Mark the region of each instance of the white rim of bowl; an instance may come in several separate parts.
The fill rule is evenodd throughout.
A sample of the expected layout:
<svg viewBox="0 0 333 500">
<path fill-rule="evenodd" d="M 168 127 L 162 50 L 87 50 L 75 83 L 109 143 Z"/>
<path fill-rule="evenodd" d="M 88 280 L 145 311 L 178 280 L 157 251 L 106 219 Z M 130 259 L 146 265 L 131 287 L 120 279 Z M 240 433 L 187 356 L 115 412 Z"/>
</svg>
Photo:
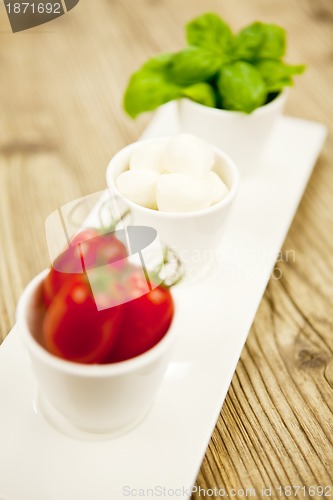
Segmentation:
<svg viewBox="0 0 333 500">
<path fill-rule="evenodd" d="M 74 362 L 62 359 L 50 353 L 38 343 L 31 333 L 27 321 L 27 311 L 30 301 L 50 269 L 45 269 L 31 280 L 24 290 L 19 300 L 16 310 L 16 319 L 28 349 L 44 363 L 49 365 L 53 368 L 63 372 L 84 377 L 99 377 L 123 375 L 144 367 L 158 359 L 168 348 L 172 342 L 176 334 L 175 321 L 177 314 L 177 308 L 175 305 L 175 313 L 170 328 L 161 340 L 157 344 L 147 351 L 133 358 L 123 361 L 106 364 L 87 364 Z"/>
<path fill-rule="evenodd" d="M 129 206 L 148 214 L 159 214 L 158 217 L 169 218 L 189 218 L 209 215 L 219 210 L 221 207 L 229 205 L 235 197 L 239 188 L 240 178 L 239 171 L 235 163 L 226 153 L 214 146 L 210 145 L 214 151 L 215 154 L 221 157 L 224 161 L 226 166 L 232 174 L 232 181 L 227 195 L 222 200 L 215 204 L 204 209 L 187 212 L 169 212 L 150 209 L 137 204 L 126 197 L 118 190 L 115 177 L 115 172 L 118 161 L 128 154 L 129 155 L 131 151 L 138 147 L 144 142 L 154 142 L 163 139 L 169 139 L 165 137 L 159 137 L 135 142 L 130 144 L 115 154 L 109 163 L 106 174 L 107 183 L 117 196 L 126 202 Z M 117 175 L 120 175 L 120 171 Z"/>
</svg>

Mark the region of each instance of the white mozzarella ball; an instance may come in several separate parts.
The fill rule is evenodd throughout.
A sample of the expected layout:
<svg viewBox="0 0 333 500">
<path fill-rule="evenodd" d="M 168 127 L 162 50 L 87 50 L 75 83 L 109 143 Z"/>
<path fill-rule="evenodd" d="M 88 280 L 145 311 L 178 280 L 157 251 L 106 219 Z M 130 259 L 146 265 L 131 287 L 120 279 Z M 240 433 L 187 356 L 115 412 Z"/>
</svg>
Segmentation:
<svg viewBox="0 0 333 500">
<path fill-rule="evenodd" d="M 149 170 L 141 170 L 128 170 L 120 174 L 117 179 L 116 183 L 119 190 L 127 199 L 144 207 L 156 209 L 156 184 L 159 174 L 156 172 Z"/>
<path fill-rule="evenodd" d="M 170 173 L 182 173 L 197 176 L 195 177 L 205 178 L 214 165 L 215 159 L 214 151 L 212 147 L 200 139 L 190 134 L 183 133 L 171 138 L 166 146 L 164 160 L 165 166 L 165 170 Z"/>
<path fill-rule="evenodd" d="M 226 196 L 229 191 L 228 187 L 227 186 L 218 175 L 214 172 L 209 172 L 207 179 L 208 182 L 210 187 L 211 199 L 211 205 L 215 204 L 221 200 Z"/>
<path fill-rule="evenodd" d="M 164 153 L 166 142 L 167 141 L 163 140 L 157 140 L 153 142 L 144 142 L 136 147 L 130 157 L 129 163 L 129 167 L 131 170 L 142 169 L 155 171 L 161 173 L 164 167 Z"/>
<path fill-rule="evenodd" d="M 209 183 L 205 180 L 184 174 L 178 173 L 172 173 L 170 174 L 164 174 L 160 175 L 157 182 L 156 197 L 158 210 L 168 212 L 187 212 L 204 209 L 210 206 L 211 202 Z"/>
</svg>

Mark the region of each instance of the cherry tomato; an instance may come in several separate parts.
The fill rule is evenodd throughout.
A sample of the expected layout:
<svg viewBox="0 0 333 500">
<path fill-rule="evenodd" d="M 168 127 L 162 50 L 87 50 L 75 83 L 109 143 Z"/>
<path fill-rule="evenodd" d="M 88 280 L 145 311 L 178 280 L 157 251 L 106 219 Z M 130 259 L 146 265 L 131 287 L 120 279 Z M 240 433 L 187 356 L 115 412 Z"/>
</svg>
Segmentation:
<svg viewBox="0 0 333 500">
<path fill-rule="evenodd" d="M 68 281 L 51 303 L 45 314 L 42 329 L 44 346 L 50 353 L 67 360 L 82 363 L 101 363 L 113 348 L 117 340 L 124 312 L 122 306 L 114 307 L 98 312 L 89 284 L 81 279 L 74 279 Z"/>
<path fill-rule="evenodd" d="M 122 269 L 125 265 L 128 254 L 125 245 L 117 238 L 111 233 L 106 233 L 99 236 L 98 240 L 97 261 L 98 265 L 106 265 L 111 264 L 111 267 L 118 269 Z"/>
<path fill-rule="evenodd" d="M 158 287 L 147 293 L 123 305 L 124 311 L 124 316 L 117 342 L 108 359 L 107 362 L 116 362 L 126 360 L 137 356 L 149 350 L 161 340 L 168 330 L 171 324 L 174 313 L 174 304 L 170 290 L 159 285 Z"/>
<path fill-rule="evenodd" d="M 174 313 L 174 306 L 171 294 L 167 288 L 160 286 L 150 291 L 143 271 L 127 261 L 127 253 L 125 245 L 112 233 L 100 235 L 96 230 L 90 229 L 81 232 L 73 239 L 69 248 L 58 257 L 44 281 L 43 288 L 43 297 L 47 308 L 43 323 L 43 345 L 51 353 L 64 359 L 81 363 L 109 363 L 121 361 L 138 356 L 156 345 L 169 329 Z M 89 276 L 90 284 L 85 269 L 90 270 Z M 96 304 L 101 308 L 106 308 L 98 312 Z"/>
<path fill-rule="evenodd" d="M 96 264 L 97 257 L 98 251 L 98 244 L 99 232 L 95 229 L 91 228 L 87 228 L 79 233 L 71 240 L 69 248 L 64 253 L 69 253 L 68 258 L 72 260 L 74 266 L 79 268 L 78 272 L 83 269 L 83 267 L 88 269 Z M 61 268 L 57 270 L 63 271 Z"/>
</svg>

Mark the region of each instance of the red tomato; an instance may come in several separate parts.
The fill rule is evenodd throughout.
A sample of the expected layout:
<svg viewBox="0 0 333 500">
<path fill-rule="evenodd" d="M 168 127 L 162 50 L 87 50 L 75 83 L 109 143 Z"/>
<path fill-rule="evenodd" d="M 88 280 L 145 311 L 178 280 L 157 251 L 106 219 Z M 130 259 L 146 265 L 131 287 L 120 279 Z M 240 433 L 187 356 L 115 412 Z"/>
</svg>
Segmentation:
<svg viewBox="0 0 333 500">
<path fill-rule="evenodd" d="M 127 255 L 126 247 L 111 233 L 100 235 L 96 229 L 86 229 L 74 237 L 70 245 L 55 261 L 43 283 L 43 294 L 44 302 L 48 307 L 65 283 L 74 280 L 79 277 L 87 283 L 87 279 L 83 270 L 111 263 L 116 268 L 123 266 Z"/>
<path fill-rule="evenodd" d="M 99 236 L 98 240 L 97 261 L 99 265 L 106 265 L 111 264 L 116 269 L 122 269 L 126 262 L 126 258 L 128 255 L 125 245 L 111 233 L 107 233 Z"/>
<path fill-rule="evenodd" d="M 80 267 L 78 273 L 83 267 L 88 269 L 96 264 L 98 249 L 98 244 L 99 232 L 95 229 L 91 228 L 87 228 L 79 233 L 71 240 L 69 248 L 64 252 L 69 254 L 69 258 L 71 258 L 74 266 Z M 63 269 L 57 269 L 61 271 Z"/>
<path fill-rule="evenodd" d="M 67 360 L 82 363 L 101 363 L 113 348 L 118 337 L 123 316 L 123 310 L 121 306 L 108 309 L 98 312 L 89 284 L 81 279 L 74 279 L 68 281 L 57 296 L 53 300 L 46 312 L 42 327 L 44 346 L 50 353 Z"/>
<path fill-rule="evenodd" d="M 168 330 L 171 324 L 174 313 L 174 304 L 170 290 L 161 286 L 159 286 L 150 292 L 123 305 L 124 311 L 124 316 L 117 342 L 106 362 L 114 362 L 126 360 L 137 356 L 149 350 L 161 340 Z"/>
</svg>

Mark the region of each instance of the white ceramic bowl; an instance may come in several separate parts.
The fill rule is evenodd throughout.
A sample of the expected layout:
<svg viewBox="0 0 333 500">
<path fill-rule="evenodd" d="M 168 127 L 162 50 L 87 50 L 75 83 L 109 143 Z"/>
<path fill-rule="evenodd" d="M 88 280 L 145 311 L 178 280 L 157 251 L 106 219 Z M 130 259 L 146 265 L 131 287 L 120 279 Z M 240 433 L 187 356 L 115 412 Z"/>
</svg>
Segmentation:
<svg viewBox="0 0 333 500">
<path fill-rule="evenodd" d="M 41 284 L 48 271 L 44 271 L 38 275 L 28 284 L 19 301 L 17 309 L 17 320 L 23 341 L 29 353 L 43 402 L 42 408 L 47 409 L 47 418 L 56 423 L 65 421 L 69 425 L 64 427 L 66 433 L 68 427 L 80 430 L 87 433 L 114 435 L 127 431 L 141 421 L 151 407 L 169 362 L 176 335 L 175 319 L 167 333 L 156 346 L 139 356 L 122 362 L 102 365 L 86 365 L 63 360 L 47 352 L 37 341 L 32 334 L 34 318 L 43 313 L 41 306 Z"/>
<path fill-rule="evenodd" d="M 210 143 L 224 151 L 236 162 L 242 175 L 251 172 L 258 168 L 269 142 L 278 118 L 282 113 L 287 99 L 288 91 L 284 90 L 279 96 L 269 103 L 258 108 L 250 114 L 234 111 L 223 110 L 205 106 L 188 99 L 181 99 L 177 102 L 181 129 L 185 132 L 191 133 Z"/>
<path fill-rule="evenodd" d="M 196 211 L 183 213 L 171 213 L 154 210 L 143 207 L 129 200 L 121 194 L 117 187 L 116 180 L 121 173 L 128 169 L 129 161 L 132 152 L 143 143 L 137 142 L 124 148 L 115 155 L 110 162 L 107 171 L 107 183 L 110 189 L 128 205 L 131 210 L 134 225 L 149 226 L 157 230 L 161 243 L 173 248 L 177 253 L 184 264 L 186 275 L 185 280 L 192 281 L 204 277 L 212 266 L 216 252 L 220 244 L 228 214 L 237 194 L 239 183 L 239 174 L 236 165 L 227 155 L 217 148 L 213 148 L 216 158 L 214 170 L 227 184 L 229 191 L 225 198 L 216 204 L 208 208 Z M 145 142 L 161 141 L 159 139 L 149 139 Z"/>
</svg>

